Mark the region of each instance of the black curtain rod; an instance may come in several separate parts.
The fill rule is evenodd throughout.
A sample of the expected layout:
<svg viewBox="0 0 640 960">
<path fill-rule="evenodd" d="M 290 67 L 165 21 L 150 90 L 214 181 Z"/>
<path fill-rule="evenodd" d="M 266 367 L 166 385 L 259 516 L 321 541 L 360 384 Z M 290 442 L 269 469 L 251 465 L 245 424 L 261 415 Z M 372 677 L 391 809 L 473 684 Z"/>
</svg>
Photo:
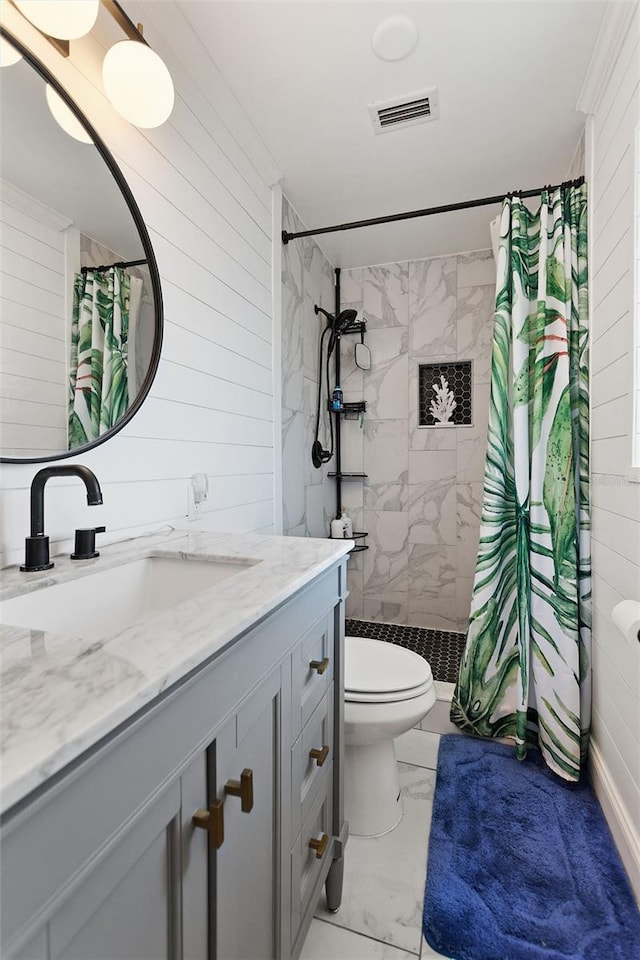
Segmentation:
<svg viewBox="0 0 640 960">
<path fill-rule="evenodd" d="M 81 273 L 85 274 L 89 271 L 99 272 L 103 272 L 113 268 L 119 268 L 124 269 L 131 267 L 139 266 L 148 263 L 147 259 L 143 259 L 117 262 L 110 264 L 95 266 L 85 266 L 81 268 Z"/>
<path fill-rule="evenodd" d="M 524 191 L 514 191 L 510 194 L 506 194 L 417 210 L 331 226 L 291 233 L 282 230 L 282 241 L 286 246 L 292 239 L 354 229 L 422 217 L 431 215 L 456 211 L 477 207 L 501 203 L 506 197 L 514 195 L 524 199 L 540 195 L 543 190 L 552 191 L 560 187 L 579 186 L 585 182 L 583 176 L 571 181 L 567 181 L 561 184 L 542 187 Z"/>
</svg>

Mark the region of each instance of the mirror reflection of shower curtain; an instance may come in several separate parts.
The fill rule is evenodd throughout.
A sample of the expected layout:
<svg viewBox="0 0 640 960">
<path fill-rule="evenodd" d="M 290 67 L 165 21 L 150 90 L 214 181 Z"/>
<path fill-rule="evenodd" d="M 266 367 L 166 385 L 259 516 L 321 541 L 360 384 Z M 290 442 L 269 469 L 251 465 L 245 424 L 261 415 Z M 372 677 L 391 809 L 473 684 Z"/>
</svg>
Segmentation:
<svg viewBox="0 0 640 960">
<path fill-rule="evenodd" d="M 127 371 L 131 277 L 121 267 L 98 271 L 90 269 L 75 276 L 71 337 L 69 393 L 69 450 L 97 439 L 119 421 L 127 411 L 129 402 Z"/>
<path fill-rule="evenodd" d="M 146 369 L 140 344 L 140 319 L 143 300 L 143 280 L 131 275 L 130 285 L 128 344 L 127 373 L 128 393 L 130 402 L 134 400 L 138 393 L 142 383 Z"/>
</svg>

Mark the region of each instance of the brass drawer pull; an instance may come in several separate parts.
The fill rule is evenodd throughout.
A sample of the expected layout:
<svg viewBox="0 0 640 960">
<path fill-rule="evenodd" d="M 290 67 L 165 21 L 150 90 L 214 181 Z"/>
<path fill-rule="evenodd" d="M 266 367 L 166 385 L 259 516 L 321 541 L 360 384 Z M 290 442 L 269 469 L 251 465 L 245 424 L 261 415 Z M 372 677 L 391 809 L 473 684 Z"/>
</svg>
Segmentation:
<svg viewBox="0 0 640 960">
<path fill-rule="evenodd" d="M 227 781 L 224 788 L 225 795 L 238 796 L 241 800 L 241 808 L 242 812 L 247 813 L 251 812 L 254 803 L 253 790 L 253 773 L 251 769 L 245 768 L 241 774 L 240 781 L 232 780 Z"/>
<path fill-rule="evenodd" d="M 330 663 L 330 659 L 326 656 L 322 661 L 312 660 L 309 665 L 311 670 L 314 670 L 320 675 L 324 674 L 328 667 Z"/>
<path fill-rule="evenodd" d="M 311 749 L 309 752 L 309 757 L 313 760 L 315 760 L 318 767 L 322 767 L 326 760 L 330 749 L 328 745 L 324 745 L 321 749 Z"/>
<path fill-rule="evenodd" d="M 208 810 L 202 809 L 198 809 L 192 818 L 192 826 L 207 830 L 210 845 L 216 849 L 220 848 L 224 841 L 224 825 L 223 800 L 215 800 L 210 806 Z"/>
<path fill-rule="evenodd" d="M 311 838 L 309 841 L 308 846 L 315 851 L 315 855 L 317 859 L 322 859 L 327 847 L 329 840 L 329 836 L 325 833 L 323 833 L 321 839 Z"/>
</svg>

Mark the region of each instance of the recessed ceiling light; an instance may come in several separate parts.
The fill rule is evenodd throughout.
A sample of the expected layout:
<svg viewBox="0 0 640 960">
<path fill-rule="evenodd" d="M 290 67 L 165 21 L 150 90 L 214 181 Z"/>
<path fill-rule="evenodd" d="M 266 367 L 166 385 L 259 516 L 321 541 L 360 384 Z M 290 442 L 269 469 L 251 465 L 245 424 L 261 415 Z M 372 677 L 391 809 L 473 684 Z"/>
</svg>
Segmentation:
<svg viewBox="0 0 640 960">
<path fill-rule="evenodd" d="M 381 22 L 374 32 L 372 40 L 372 48 L 377 57 L 385 61 L 397 61 L 408 57 L 416 47 L 418 42 L 418 30 L 415 22 L 405 15 L 397 15 L 388 18 Z"/>
</svg>

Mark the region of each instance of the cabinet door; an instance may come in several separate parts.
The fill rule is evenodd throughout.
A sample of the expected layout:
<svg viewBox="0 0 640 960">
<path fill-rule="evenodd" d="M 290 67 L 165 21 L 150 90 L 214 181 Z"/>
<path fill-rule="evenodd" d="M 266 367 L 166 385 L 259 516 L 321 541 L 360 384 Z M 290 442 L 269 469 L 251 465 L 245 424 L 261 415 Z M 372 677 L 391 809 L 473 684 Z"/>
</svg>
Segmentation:
<svg viewBox="0 0 640 960">
<path fill-rule="evenodd" d="M 95 868 L 67 902 L 52 918 L 49 925 L 50 960 L 178 960 L 181 950 L 180 887 L 180 784 L 176 781 L 142 813 Z"/>
<path fill-rule="evenodd" d="M 277 898 L 276 894 L 279 828 L 279 777 L 280 761 L 278 745 L 281 710 L 281 672 L 279 668 L 256 688 L 216 737 L 215 750 L 215 797 L 224 798 L 224 842 L 215 856 L 214 873 L 215 909 L 212 913 L 212 940 L 215 944 L 215 960 L 270 960 L 277 956 L 279 933 L 276 920 Z M 239 781 L 244 769 L 252 770 L 253 792 L 253 809 L 243 813 L 240 798 L 224 791 L 228 781 Z"/>
</svg>

